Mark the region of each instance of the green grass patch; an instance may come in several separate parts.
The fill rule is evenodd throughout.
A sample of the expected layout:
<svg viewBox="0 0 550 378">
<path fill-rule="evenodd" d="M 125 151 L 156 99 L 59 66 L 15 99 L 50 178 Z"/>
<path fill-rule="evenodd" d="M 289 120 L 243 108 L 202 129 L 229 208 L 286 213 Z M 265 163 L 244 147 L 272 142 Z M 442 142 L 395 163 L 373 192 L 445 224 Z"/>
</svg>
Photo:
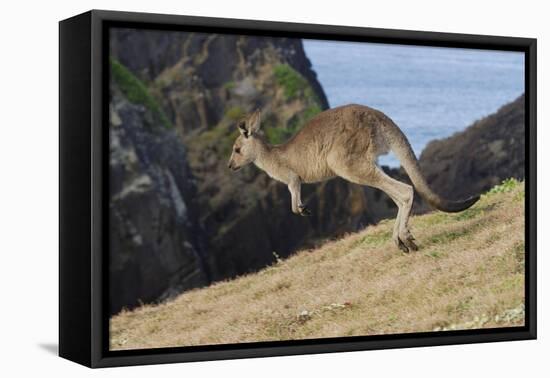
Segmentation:
<svg viewBox="0 0 550 378">
<path fill-rule="evenodd" d="M 452 215 L 452 219 L 459 221 L 468 220 L 472 219 L 482 214 L 483 214 L 484 208 L 480 207 L 471 207 L 459 213 Z"/>
<path fill-rule="evenodd" d="M 524 278 L 524 274 L 515 274 L 505 279 L 500 288 L 502 290 L 507 291 L 511 290 L 515 288 L 523 288 L 525 284 Z"/>
<path fill-rule="evenodd" d="M 376 246 L 381 245 L 385 243 L 390 240 L 391 236 L 391 232 L 389 231 L 385 231 L 383 232 L 379 232 L 371 234 L 368 234 L 358 242 L 359 245 L 363 244 L 367 244 L 372 246 Z"/>
<path fill-rule="evenodd" d="M 427 256 L 431 257 L 435 259 L 438 259 L 444 256 L 444 253 L 443 253 L 439 251 L 435 250 L 427 253 Z"/>
<path fill-rule="evenodd" d="M 521 182 L 514 178 L 509 178 L 504 180 L 503 180 L 501 184 L 495 186 L 487 192 L 489 193 L 487 194 L 504 193 L 505 193 L 513 191 L 520 183 Z"/>
<path fill-rule="evenodd" d="M 440 233 L 432 236 L 427 240 L 431 243 L 448 243 L 465 236 L 471 233 L 473 229 L 467 228 L 451 231 Z"/>
<path fill-rule="evenodd" d="M 516 201 L 520 202 L 525 200 L 525 190 L 519 190 L 515 195 L 513 199 Z"/>
<path fill-rule="evenodd" d="M 451 218 L 449 214 L 441 212 L 436 212 L 423 217 L 422 217 L 416 220 L 423 226 L 433 226 L 448 223 Z"/>
<path fill-rule="evenodd" d="M 145 106 L 148 110 L 152 112 L 154 116 L 158 117 L 162 125 L 167 128 L 171 128 L 172 124 L 171 123 L 162 110 L 158 103 L 153 97 L 144 83 L 135 76 L 123 65 L 115 59 L 111 57 L 110 60 L 111 74 L 114 80 L 118 85 L 121 90 L 130 102 Z"/>
</svg>

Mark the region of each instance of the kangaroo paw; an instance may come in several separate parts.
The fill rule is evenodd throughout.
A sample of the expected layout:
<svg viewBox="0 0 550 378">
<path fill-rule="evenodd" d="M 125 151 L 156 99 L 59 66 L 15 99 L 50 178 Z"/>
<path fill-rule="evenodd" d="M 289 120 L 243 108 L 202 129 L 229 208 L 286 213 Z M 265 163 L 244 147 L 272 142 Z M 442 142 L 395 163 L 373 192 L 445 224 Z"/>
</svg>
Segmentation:
<svg viewBox="0 0 550 378">
<path fill-rule="evenodd" d="M 405 235 L 407 236 L 401 237 L 399 238 L 399 242 L 403 244 L 407 250 L 418 251 L 418 246 L 414 243 L 414 239 L 415 240 L 413 236 L 409 234 Z"/>
<path fill-rule="evenodd" d="M 401 239 L 398 239 L 398 248 L 405 253 L 407 253 L 409 252 L 409 248 L 403 243 Z"/>
<path fill-rule="evenodd" d="M 406 242 L 405 242 L 409 249 L 411 249 L 413 251 L 418 251 L 418 246 L 412 241 L 415 239 L 407 239 Z"/>
<path fill-rule="evenodd" d="M 299 209 L 299 214 L 302 216 L 311 216 L 312 214 L 310 210 L 304 205 L 302 205 L 298 207 Z"/>
</svg>

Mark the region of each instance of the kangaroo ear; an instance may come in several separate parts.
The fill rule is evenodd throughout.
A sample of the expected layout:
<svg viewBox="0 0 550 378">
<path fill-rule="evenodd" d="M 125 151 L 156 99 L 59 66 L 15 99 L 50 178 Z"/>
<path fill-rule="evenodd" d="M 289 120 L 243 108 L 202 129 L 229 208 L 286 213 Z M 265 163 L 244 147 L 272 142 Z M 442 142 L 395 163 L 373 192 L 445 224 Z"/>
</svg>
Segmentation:
<svg viewBox="0 0 550 378">
<path fill-rule="evenodd" d="M 246 138 L 260 130 L 260 122 L 261 116 L 259 110 L 257 110 L 249 116 L 248 119 L 240 121 L 238 124 L 238 127 L 241 134 Z"/>
<path fill-rule="evenodd" d="M 257 133 L 260 129 L 261 114 L 259 109 L 258 109 L 252 114 L 253 115 L 249 118 L 247 127 L 250 134 Z"/>
<path fill-rule="evenodd" d="M 250 135 L 249 130 L 248 130 L 246 125 L 246 121 L 242 120 L 243 121 L 239 121 L 238 126 L 239 131 L 246 139 Z"/>
</svg>

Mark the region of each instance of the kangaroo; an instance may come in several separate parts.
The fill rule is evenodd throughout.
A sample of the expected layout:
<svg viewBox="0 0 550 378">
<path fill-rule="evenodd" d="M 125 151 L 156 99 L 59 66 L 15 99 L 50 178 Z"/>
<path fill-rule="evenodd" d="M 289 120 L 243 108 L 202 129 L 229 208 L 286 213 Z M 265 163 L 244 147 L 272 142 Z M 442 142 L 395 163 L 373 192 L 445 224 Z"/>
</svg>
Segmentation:
<svg viewBox="0 0 550 378">
<path fill-rule="evenodd" d="M 447 212 L 459 212 L 471 207 L 480 197 L 474 196 L 462 201 L 451 201 L 442 198 L 431 190 L 421 172 L 415 155 L 406 137 L 396 124 L 387 116 L 381 112 L 363 105 L 351 104 L 323 111 L 311 119 L 308 123 L 285 143 L 278 145 L 270 145 L 260 131 L 260 111 L 256 110 L 237 124 L 240 134 L 235 141 L 228 165 L 234 172 L 248 164 L 253 163 L 272 178 L 287 185 L 291 195 L 291 207 L 293 213 L 304 216 L 312 215 L 309 210 L 301 201 L 301 184 L 321 182 L 338 176 L 353 183 L 370 186 L 382 190 L 394 201 L 398 208 L 398 212 L 394 226 L 392 239 L 398 248 L 405 252 L 419 250 L 408 226 L 413 200 L 414 190 L 412 186 L 389 177 L 377 164 L 377 157 L 393 150 L 419 194 L 434 208 Z"/>
</svg>

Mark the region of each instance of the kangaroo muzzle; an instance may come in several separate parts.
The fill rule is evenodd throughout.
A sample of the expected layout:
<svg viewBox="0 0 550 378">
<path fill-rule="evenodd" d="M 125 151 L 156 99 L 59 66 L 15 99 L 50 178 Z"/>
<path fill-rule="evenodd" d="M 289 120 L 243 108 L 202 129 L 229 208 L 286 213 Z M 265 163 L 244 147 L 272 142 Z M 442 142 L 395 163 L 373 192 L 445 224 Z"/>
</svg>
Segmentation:
<svg viewBox="0 0 550 378">
<path fill-rule="evenodd" d="M 241 167 L 234 165 L 236 164 L 232 161 L 231 160 L 228 164 L 228 168 L 234 171 L 236 171 L 240 169 Z"/>
</svg>

